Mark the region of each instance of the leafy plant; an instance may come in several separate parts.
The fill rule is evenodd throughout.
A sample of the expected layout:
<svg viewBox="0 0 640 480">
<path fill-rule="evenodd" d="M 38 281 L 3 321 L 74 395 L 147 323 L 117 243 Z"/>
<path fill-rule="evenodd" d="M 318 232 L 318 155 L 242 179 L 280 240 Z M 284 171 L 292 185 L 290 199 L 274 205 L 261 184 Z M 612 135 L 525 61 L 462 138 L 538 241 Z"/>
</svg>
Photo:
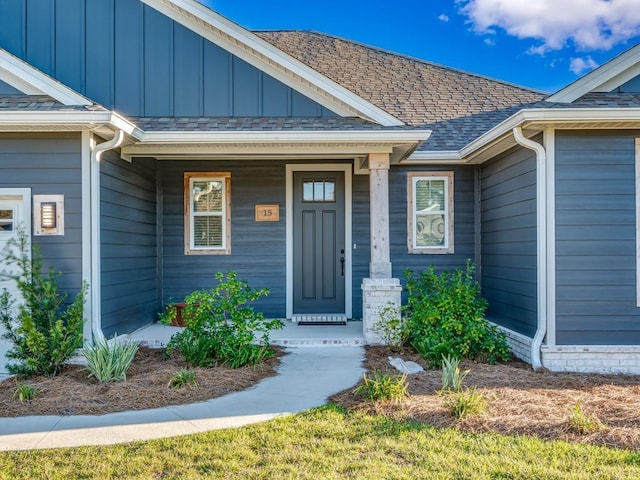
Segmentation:
<svg viewBox="0 0 640 480">
<path fill-rule="evenodd" d="M 139 348 L 139 344 L 134 342 L 119 342 L 115 336 L 109 341 L 103 339 L 98 341 L 93 345 L 86 345 L 83 352 L 88 362 L 86 369 L 90 372 L 89 377 L 95 377 L 99 382 L 116 381 L 122 381 L 126 380 L 126 373 L 132 362 Z"/>
<path fill-rule="evenodd" d="M 444 272 L 438 275 L 432 265 L 415 278 L 410 270 L 406 272 L 408 297 L 405 314 L 410 343 L 430 364 L 439 366 L 444 356 L 450 355 L 460 358 L 478 359 L 483 358 L 492 363 L 499 360 L 506 361 L 510 357 L 505 334 L 483 317 L 488 304 L 480 295 L 479 286 L 474 277 L 474 266 L 469 260 L 465 270 L 458 269 L 453 272 Z"/>
<path fill-rule="evenodd" d="M 445 402 L 452 416 L 458 419 L 462 419 L 469 417 L 477 416 L 484 412 L 486 408 L 486 398 L 473 387 L 458 391 L 455 391 L 448 394 Z"/>
<path fill-rule="evenodd" d="M 19 232 L 17 237 L 8 241 L 2 253 L 4 265 L 16 267 L 17 273 L 0 272 L 1 276 L 15 281 L 23 301 L 15 315 L 13 306 L 15 302 L 6 290 L 0 296 L 0 324 L 6 329 L 1 337 L 14 344 L 7 354 L 8 359 L 17 361 L 6 366 L 9 372 L 17 375 L 29 377 L 38 374 L 52 376 L 60 372 L 65 362 L 74 355 L 75 351 L 82 346 L 83 326 L 83 307 L 87 285 L 83 284 L 71 304 L 66 304 L 67 296 L 59 292 L 57 282 L 59 275 L 51 268 L 47 274 L 43 273 L 43 269 L 39 246 L 33 246 L 33 259 L 30 258 L 28 238 L 24 232 Z"/>
<path fill-rule="evenodd" d="M 460 358 L 448 355 L 442 358 L 442 391 L 447 392 L 457 392 L 461 390 L 463 381 L 470 371 L 471 370 L 460 371 Z"/>
<path fill-rule="evenodd" d="M 384 343 L 393 352 L 399 352 L 406 340 L 407 334 L 401 316 L 401 311 L 399 307 L 390 302 L 379 312 L 379 320 L 373 326 L 373 331 L 381 338 Z"/>
<path fill-rule="evenodd" d="M 197 388 L 198 385 L 194 371 L 186 369 L 181 369 L 172 376 L 168 383 L 168 387 L 177 389 L 187 387 L 193 388 Z"/>
<path fill-rule="evenodd" d="M 580 401 L 578 401 L 576 405 L 571 409 L 569 411 L 568 423 L 572 431 L 581 435 L 592 433 L 603 429 L 604 425 L 596 416 L 585 412 Z"/>
<path fill-rule="evenodd" d="M 365 373 L 363 376 L 363 383 L 354 389 L 353 393 L 357 395 L 362 395 L 367 399 L 372 401 L 379 400 L 391 400 L 397 402 L 408 396 L 408 391 L 407 378 L 406 374 L 400 375 L 390 375 L 380 371 L 374 371 L 370 379 Z"/>
<path fill-rule="evenodd" d="M 235 368 L 250 364 L 255 364 L 275 353 L 269 343 L 269 334 L 271 330 L 283 328 L 282 321 L 275 319 L 267 320 L 262 313 L 256 312 L 248 304 L 268 294 L 268 289 L 253 289 L 244 281 L 238 280 L 235 272 L 230 271 L 225 274 L 219 272 L 215 275 L 218 285 L 211 289 L 192 292 L 184 300 L 185 329 L 171 338 L 167 348 L 179 350 L 189 364 L 200 366 L 209 366 L 219 363 Z"/>
<path fill-rule="evenodd" d="M 23 383 L 19 383 L 18 386 L 14 392 L 13 398 L 18 400 L 21 403 L 29 402 L 35 398 L 38 395 L 39 391 L 36 387 L 30 384 Z"/>
</svg>

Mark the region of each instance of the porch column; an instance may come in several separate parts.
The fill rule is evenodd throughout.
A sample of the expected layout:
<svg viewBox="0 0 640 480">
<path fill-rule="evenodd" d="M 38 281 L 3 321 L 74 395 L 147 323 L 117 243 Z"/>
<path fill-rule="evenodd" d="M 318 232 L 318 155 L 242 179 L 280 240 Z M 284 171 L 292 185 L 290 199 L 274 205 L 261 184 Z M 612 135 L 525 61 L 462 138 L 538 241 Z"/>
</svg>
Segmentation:
<svg viewBox="0 0 640 480">
<path fill-rule="evenodd" d="M 363 293 L 363 332 L 367 344 L 382 344 L 382 339 L 376 331 L 376 325 L 381 321 L 383 316 L 388 320 L 390 312 L 395 312 L 400 316 L 401 294 L 402 288 L 398 279 L 392 278 L 392 265 L 390 259 L 389 202 L 389 186 L 388 177 L 390 165 L 390 154 L 369 154 L 370 187 L 370 220 L 371 250 L 369 278 L 363 279 L 362 287 Z"/>
</svg>

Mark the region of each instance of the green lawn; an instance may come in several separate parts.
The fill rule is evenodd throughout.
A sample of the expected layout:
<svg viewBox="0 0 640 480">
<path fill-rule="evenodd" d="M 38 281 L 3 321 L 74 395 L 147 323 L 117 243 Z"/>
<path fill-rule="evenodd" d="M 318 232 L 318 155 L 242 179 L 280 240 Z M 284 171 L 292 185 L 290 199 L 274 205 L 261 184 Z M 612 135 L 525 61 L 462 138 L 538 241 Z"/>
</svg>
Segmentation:
<svg viewBox="0 0 640 480">
<path fill-rule="evenodd" d="M 415 423 L 390 420 L 386 417 L 344 413 L 337 408 L 323 407 L 303 414 L 243 428 L 161 440 L 106 447 L 91 447 L 42 451 L 0 453 L 0 479 L 188 479 L 211 478 L 238 479 L 294 479 L 527 479 L 640 479 L 640 453 L 560 442 L 547 442 L 532 438 L 491 435 L 468 435 L 449 429 L 437 429 Z"/>
</svg>

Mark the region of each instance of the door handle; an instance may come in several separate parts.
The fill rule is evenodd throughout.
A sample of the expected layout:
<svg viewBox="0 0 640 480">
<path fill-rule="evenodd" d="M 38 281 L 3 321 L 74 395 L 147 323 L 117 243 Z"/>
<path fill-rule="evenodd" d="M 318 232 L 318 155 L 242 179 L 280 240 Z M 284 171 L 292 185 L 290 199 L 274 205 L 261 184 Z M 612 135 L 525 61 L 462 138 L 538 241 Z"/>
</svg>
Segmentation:
<svg viewBox="0 0 640 480">
<path fill-rule="evenodd" d="M 344 256 L 342 256 L 340 257 L 341 269 L 341 276 L 344 276 L 344 268 L 345 260 Z"/>
</svg>

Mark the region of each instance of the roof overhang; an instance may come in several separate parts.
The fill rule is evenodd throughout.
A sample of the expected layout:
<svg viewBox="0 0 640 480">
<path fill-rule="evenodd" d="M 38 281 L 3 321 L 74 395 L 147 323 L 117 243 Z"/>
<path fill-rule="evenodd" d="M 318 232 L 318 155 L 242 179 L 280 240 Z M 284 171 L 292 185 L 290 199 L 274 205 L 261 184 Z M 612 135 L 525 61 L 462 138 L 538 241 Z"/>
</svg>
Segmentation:
<svg viewBox="0 0 640 480">
<path fill-rule="evenodd" d="M 405 159 L 421 144 L 429 138 L 431 130 L 413 130 L 391 131 L 369 130 L 364 131 L 350 130 L 348 131 L 252 131 L 186 132 L 143 132 L 137 142 L 123 147 L 121 154 L 126 159 L 137 157 L 151 157 L 159 159 L 176 159 L 195 158 L 218 159 L 240 158 L 262 159 L 285 158 L 310 159 L 363 158 L 372 153 L 389 153 L 392 163 L 397 163 Z"/>
<path fill-rule="evenodd" d="M 85 97 L 37 69 L 15 56 L 0 47 L 0 80 L 1 80 L 27 95 L 47 95 L 58 101 L 64 105 L 76 105 L 85 106 L 92 105 L 92 102 Z"/>
<path fill-rule="evenodd" d="M 146 4 L 182 25 L 317 102 L 341 116 L 358 116 L 384 126 L 400 126 L 405 124 L 395 117 L 270 44 L 249 31 L 194 0 L 141 0 Z"/>
<path fill-rule="evenodd" d="M 112 137 L 114 130 L 121 130 L 133 140 L 142 134 L 136 125 L 114 112 L 105 111 L 68 110 L 70 111 L 0 111 L 0 132 L 46 132 L 93 131 L 106 138 Z"/>
<path fill-rule="evenodd" d="M 403 164 L 479 164 L 491 159 L 497 155 L 517 145 L 512 133 L 514 127 L 521 126 L 526 136 L 531 137 L 541 133 L 544 129 L 549 128 L 568 130 L 576 129 L 585 130 L 608 129 L 640 129 L 640 108 L 551 108 L 547 109 L 526 109 L 519 111 L 459 150 L 443 151 L 416 151 Z"/>
</svg>

